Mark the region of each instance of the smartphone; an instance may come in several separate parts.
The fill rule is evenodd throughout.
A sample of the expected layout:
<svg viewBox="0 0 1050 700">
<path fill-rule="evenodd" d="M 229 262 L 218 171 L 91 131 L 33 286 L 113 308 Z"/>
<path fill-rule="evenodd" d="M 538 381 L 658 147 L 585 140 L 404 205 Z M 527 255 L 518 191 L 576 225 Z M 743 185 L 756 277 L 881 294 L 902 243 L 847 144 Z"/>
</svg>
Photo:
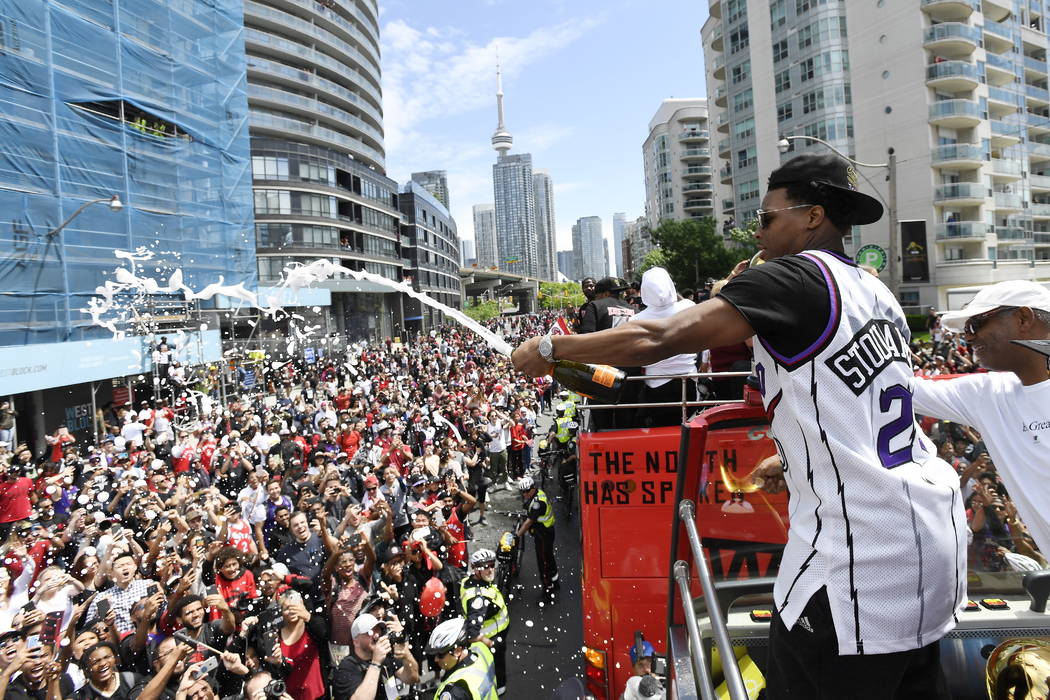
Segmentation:
<svg viewBox="0 0 1050 700">
<path fill-rule="evenodd" d="M 217 586 L 213 585 L 206 588 L 206 595 L 210 596 L 213 595 L 218 595 L 218 591 Z"/>
<path fill-rule="evenodd" d="M 29 635 L 26 640 L 26 648 L 30 650 L 39 648 L 42 646 L 41 637 L 38 635 Z"/>
<path fill-rule="evenodd" d="M 158 583 L 153 583 L 148 586 L 146 593 L 147 597 L 152 597 L 156 595 L 160 592 L 160 587 Z"/>
<path fill-rule="evenodd" d="M 39 637 L 40 643 L 56 645 L 60 632 L 62 620 L 64 615 L 63 611 L 46 613 Z"/>
<path fill-rule="evenodd" d="M 110 611 L 111 607 L 111 601 L 107 598 L 103 598 L 97 604 L 96 609 L 97 617 L 103 621 Z"/>
<path fill-rule="evenodd" d="M 194 679 L 199 679 L 212 673 L 218 668 L 219 662 L 219 658 L 215 656 L 212 656 L 200 663 L 198 669 L 194 674 Z"/>
</svg>

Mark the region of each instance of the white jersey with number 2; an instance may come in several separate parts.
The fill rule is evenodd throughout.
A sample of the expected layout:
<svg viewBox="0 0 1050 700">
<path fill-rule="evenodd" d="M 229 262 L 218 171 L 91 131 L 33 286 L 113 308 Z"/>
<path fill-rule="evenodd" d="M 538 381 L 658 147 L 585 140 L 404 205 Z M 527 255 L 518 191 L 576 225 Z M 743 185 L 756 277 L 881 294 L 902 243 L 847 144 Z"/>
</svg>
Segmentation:
<svg viewBox="0 0 1050 700">
<path fill-rule="evenodd" d="M 909 332 L 901 307 L 881 282 L 846 259 L 825 251 L 806 251 L 799 254 L 815 263 L 824 277 L 830 299 L 830 316 L 820 338 L 793 358 L 782 355 L 756 335 L 754 345 L 756 371 L 789 488 L 790 533 L 773 594 L 783 623 L 791 630 L 811 596 L 826 586 L 841 655 L 876 654 L 919 648 L 937 640 L 954 627 L 965 592 L 966 524 L 957 474 L 943 461 L 916 423 L 912 408 Z"/>
</svg>

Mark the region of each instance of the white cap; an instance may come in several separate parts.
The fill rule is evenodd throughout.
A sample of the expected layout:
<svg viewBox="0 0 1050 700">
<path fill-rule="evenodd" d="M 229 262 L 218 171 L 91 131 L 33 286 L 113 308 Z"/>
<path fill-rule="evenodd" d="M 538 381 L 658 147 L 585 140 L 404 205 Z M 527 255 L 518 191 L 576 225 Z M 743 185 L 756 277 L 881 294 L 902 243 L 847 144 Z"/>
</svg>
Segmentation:
<svg viewBox="0 0 1050 700">
<path fill-rule="evenodd" d="M 268 571 L 272 572 L 283 579 L 290 574 L 288 567 L 284 564 L 280 562 L 274 562 L 261 573 Z"/>
<path fill-rule="evenodd" d="M 945 312 L 941 318 L 942 326 L 954 332 L 962 332 L 966 323 L 971 317 L 1003 307 L 1027 307 L 1050 312 L 1050 290 L 1038 283 L 1024 280 L 1012 280 L 984 287 L 962 310 Z"/>
<path fill-rule="evenodd" d="M 351 629 L 351 639 L 358 637 L 359 635 L 371 633 L 372 631 L 380 622 L 375 616 L 369 613 L 363 613 L 356 618 L 353 623 Z"/>
</svg>

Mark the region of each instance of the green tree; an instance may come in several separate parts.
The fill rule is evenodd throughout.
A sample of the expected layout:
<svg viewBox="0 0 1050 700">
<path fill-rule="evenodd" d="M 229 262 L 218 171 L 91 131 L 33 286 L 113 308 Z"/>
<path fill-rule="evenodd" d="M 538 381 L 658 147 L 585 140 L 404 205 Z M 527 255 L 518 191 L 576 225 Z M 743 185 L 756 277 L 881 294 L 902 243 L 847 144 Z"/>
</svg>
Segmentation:
<svg viewBox="0 0 1050 700">
<path fill-rule="evenodd" d="M 579 308 L 586 300 L 578 283 L 572 282 L 557 283 L 545 282 L 540 285 L 538 298 L 540 308 L 546 310 L 553 310 L 565 308 Z"/>
<path fill-rule="evenodd" d="M 499 303 L 495 300 L 485 300 L 466 306 L 463 311 L 469 317 L 476 321 L 483 322 L 500 315 Z"/>
<path fill-rule="evenodd" d="M 728 239 L 726 243 L 727 248 L 738 255 L 738 261 L 745 258 L 749 259 L 755 255 L 758 251 L 758 247 L 757 242 L 754 237 L 758 223 L 757 218 L 752 218 L 742 227 L 734 227 L 730 229 Z"/>
<path fill-rule="evenodd" d="M 643 273 L 647 270 L 653 267 L 662 267 L 667 268 L 667 256 L 661 248 L 657 247 L 647 253 L 642 262 L 639 268 L 639 272 Z"/>
<path fill-rule="evenodd" d="M 738 240 L 731 237 L 728 245 L 720 231 L 716 231 L 716 222 L 712 217 L 676 221 L 670 220 L 662 222 L 658 228 L 652 232 L 652 238 L 662 251 L 666 268 L 679 288 L 699 288 L 707 278 L 724 278 L 736 263 L 747 256 L 746 240 L 742 237 Z"/>
</svg>

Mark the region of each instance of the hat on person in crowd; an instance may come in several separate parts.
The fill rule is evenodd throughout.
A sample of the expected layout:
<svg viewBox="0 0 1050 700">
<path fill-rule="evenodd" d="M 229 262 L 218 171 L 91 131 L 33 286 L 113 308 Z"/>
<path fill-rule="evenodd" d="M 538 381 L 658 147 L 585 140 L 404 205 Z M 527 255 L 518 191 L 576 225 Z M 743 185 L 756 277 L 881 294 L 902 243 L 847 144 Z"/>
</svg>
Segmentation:
<svg viewBox="0 0 1050 700">
<path fill-rule="evenodd" d="M 361 613 L 354 621 L 351 628 L 351 638 L 355 638 L 364 634 L 370 634 L 381 622 L 373 615 L 369 613 Z"/>
<path fill-rule="evenodd" d="M 427 477 L 421 475 L 412 483 L 412 487 L 425 486 L 427 483 Z"/>
<path fill-rule="evenodd" d="M 280 562 L 273 562 L 266 568 L 261 571 L 260 575 L 268 573 L 272 573 L 282 579 L 290 575 L 290 571 L 286 565 Z"/>
<path fill-rule="evenodd" d="M 629 288 L 629 284 L 622 278 L 609 276 L 611 277 L 605 277 L 596 283 L 595 288 L 595 293 L 609 293 L 623 291 Z"/>
<path fill-rule="evenodd" d="M 646 675 L 644 676 L 633 676 L 629 678 L 625 688 L 623 696 L 624 700 L 661 700 L 666 696 L 658 678 L 652 675 Z"/>
<path fill-rule="evenodd" d="M 374 474 L 370 474 L 365 478 L 363 483 L 366 488 L 378 487 L 379 483 L 378 479 Z"/>
<path fill-rule="evenodd" d="M 819 191 L 830 189 L 837 198 L 845 201 L 850 223 L 854 225 L 870 224 L 879 220 L 883 214 L 883 206 L 877 199 L 856 190 L 857 172 L 849 162 L 837 156 L 828 154 L 803 154 L 791 159 L 770 174 L 767 185 L 769 191 L 795 184 L 807 185 Z"/>
<path fill-rule="evenodd" d="M 290 431 L 287 429 L 282 429 L 278 432 L 279 436 L 283 436 L 290 435 Z"/>
<path fill-rule="evenodd" d="M 973 317 L 1005 307 L 1026 307 L 1050 312 L 1050 289 L 1041 284 L 1026 280 L 1011 280 L 983 287 L 963 309 L 945 312 L 941 317 L 941 326 L 955 332 L 962 332 L 967 322 Z"/>
<path fill-rule="evenodd" d="M 381 563 L 386 564 L 399 560 L 403 560 L 405 557 L 404 549 L 396 545 L 392 545 L 387 547 L 383 553 Z"/>
<path fill-rule="evenodd" d="M 14 629 L 10 629 L 0 634 L 0 645 L 10 639 L 24 639 L 24 633 L 20 630 Z"/>
<path fill-rule="evenodd" d="M 375 429 L 377 433 L 382 433 L 383 431 L 391 429 L 390 425 L 386 420 L 376 423 Z"/>
</svg>

